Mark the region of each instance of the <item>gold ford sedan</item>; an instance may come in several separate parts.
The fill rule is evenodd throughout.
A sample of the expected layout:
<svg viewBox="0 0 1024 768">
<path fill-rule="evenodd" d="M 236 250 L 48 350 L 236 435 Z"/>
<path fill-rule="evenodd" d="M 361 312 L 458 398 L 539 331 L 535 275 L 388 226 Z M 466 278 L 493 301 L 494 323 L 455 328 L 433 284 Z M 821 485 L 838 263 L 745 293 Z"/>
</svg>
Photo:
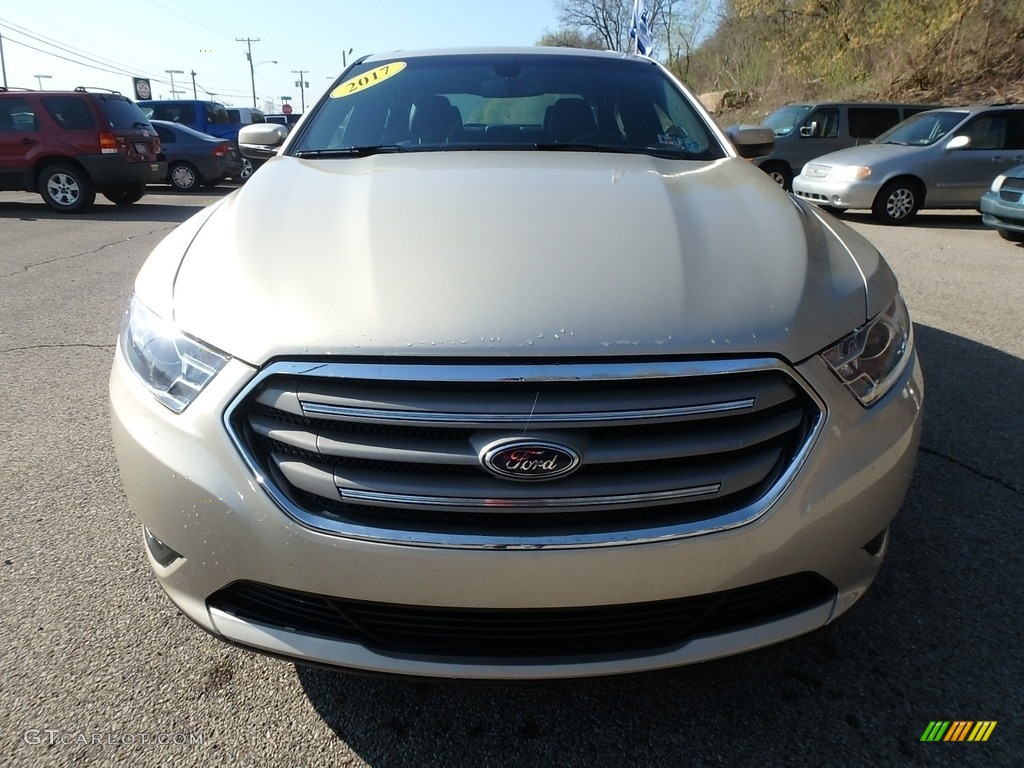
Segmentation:
<svg viewBox="0 0 1024 768">
<path fill-rule="evenodd" d="M 833 622 L 865 593 L 886 554 L 889 527 L 908 489 L 918 446 L 924 392 L 911 323 L 893 273 L 873 246 L 851 229 L 785 192 L 747 159 L 771 151 L 771 131 L 743 126 L 727 137 L 669 71 L 648 58 L 601 52 L 528 48 L 399 53 L 355 61 L 296 126 L 254 125 L 241 130 L 242 151 L 269 161 L 243 187 L 185 222 L 156 248 L 140 272 L 124 321 L 110 383 L 115 442 L 124 488 L 140 521 L 150 565 L 175 606 L 202 628 L 230 642 L 302 662 L 373 672 L 442 677 L 537 678 L 603 675 L 665 668 L 734 654 L 799 636 Z"/>
</svg>

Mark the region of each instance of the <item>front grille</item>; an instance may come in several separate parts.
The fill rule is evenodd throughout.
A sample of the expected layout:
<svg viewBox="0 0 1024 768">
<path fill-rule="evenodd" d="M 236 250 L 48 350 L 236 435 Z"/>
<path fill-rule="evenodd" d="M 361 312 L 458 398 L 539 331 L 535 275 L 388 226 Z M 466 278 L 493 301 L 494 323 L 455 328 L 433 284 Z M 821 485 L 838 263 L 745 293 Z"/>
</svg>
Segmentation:
<svg viewBox="0 0 1024 768">
<path fill-rule="evenodd" d="M 809 396 L 778 363 L 763 366 L 730 364 L 728 372 L 708 373 L 709 366 L 675 364 L 519 367 L 457 366 L 275 365 L 230 409 L 228 423 L 240 447 L 281 506 L 310 526 L 377 539 L 373 531 L 402 531 L 410 544 L 425 533 L 433 544 L 445 537 L 483 535 L 517 541 L 534 536 L 564 537 L 634 531 L 717 519 L 749 507 L 770 492 L 802 453 L 821 415 Z M 522 482 L 498 477 L 485 469 L 479 457 L 487 445 L 507 438 L 542 439 L 573 447 L 581 456 L 581 467 L 570 475 L 541 482 Z"/>
<path fill-rule="evenodd" d="M 1013 203 L 1019 203 L 1024 195 L 1024 179 L 1019 178 L 1009 177 L 1004 180 L 1000 188 L 999 196 L 1002 201 Z"/>
<path fill-rule="evenodd" d="M 209 597 L 208 606 L 244 620 L 336 640 L 356 642 L 380 652 L 438 656 L 523 658 L 581 656 L 669 649 L 696 637 L 723 633 L 776 620 L 835 599 L 836 588 L 817 574 L 801 573 L 749 586 L 688 598 L 632 604 L 576 608 L 517 609 L 465 609 L 412 606 L 356 601 L 298 592 L 251 582 L 239 582 Z"/>
</svg>

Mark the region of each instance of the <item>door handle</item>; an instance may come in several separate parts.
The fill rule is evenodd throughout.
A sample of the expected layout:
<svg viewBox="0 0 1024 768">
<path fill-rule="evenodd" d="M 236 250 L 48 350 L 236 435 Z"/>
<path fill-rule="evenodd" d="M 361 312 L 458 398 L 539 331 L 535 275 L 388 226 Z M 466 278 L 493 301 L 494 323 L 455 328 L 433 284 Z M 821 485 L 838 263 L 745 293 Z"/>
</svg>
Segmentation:
<svg viewBox="0 0 1024 768">
<path fill-rule="evenodd" d="M 38 141 L 34 139 L 28 138 L 23 138 L 19 143 L 26 146 L 30 146 L 38 143 Z"/>
</svg>

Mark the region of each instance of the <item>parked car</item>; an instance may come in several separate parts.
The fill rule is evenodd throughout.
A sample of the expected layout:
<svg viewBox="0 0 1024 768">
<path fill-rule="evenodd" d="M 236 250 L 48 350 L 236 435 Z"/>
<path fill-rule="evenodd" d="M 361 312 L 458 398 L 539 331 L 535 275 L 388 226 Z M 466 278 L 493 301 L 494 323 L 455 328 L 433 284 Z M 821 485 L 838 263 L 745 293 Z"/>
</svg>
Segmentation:
<svg viewBox="0 0 1024 768">
<path fill-rule="evenodd" d="M 291 126 L 295 125 L 301 117 L 301 113 L 293 113 L 288 114 L 280 113 L 272 113 L 266 115 L 266 122 L 276 123 L 280 125 Z"/>
<path fill-rule="evenodd" d="M 913 116 L 876 139 L 874 143 L 827 154 L 806 164 L 793 184 L 794 193 L 802 199 L 837 209 L 871 209 L 876 219 L 887 224 L 907 224 L 920 209 L 978 208 L 981 197 L 1003 167 L 1024 161 L 1024 105 L 993 105 L 933 110 Z"/>
<path fill-rule="evenodd" d="M 775 132 L 775 149 L 769 156 L 755 159 L 755 163 L 785 189 L 790 190 L 793 178 L 806 162 L 818 156 L 845 148 L 867 143 L 906 118 L 923 111 L 934 109 L 938 105 L 855 102 L 789 104 L 773 112 L 762 122 Z"/>
<path fill-rule="evenodd" d="M 240 126 L 251 124 L 266 122 L 266 117 L 262 111 L 256 109 L 243 107 L 226 107 L 227 114 L 231 122 Z"/>
<path fill-rule="evenodd" d="M 117 205 L 133 204 L 144 196 L 146 183 L 159 180 L 166 174 L 166 164 L 160 160 L 160 143 L 156 132 L 142 112 L 132 101 L 115 92 L 96 92 L 78 88 L 73 91 L 31 91 L 0 88 L 0 190 L 37 191 L 48 206 L 61 213 L 81 213 L 91 208 L 98 191 Z"/>
<path fill-rule="evenodd" d="M 179 124 L 152 119 L 151 123 L 159 134 L 163 151 L 167 164 L 167 175 L 165 179 L 176 191 L 187 192 L 201 188 L 212 188 L 229 177 L 238 178 L 242 168 L 242 159 L 236 144 L 226 139 L 218 139 Z"/>
<path fill-rule="evenodd" d="M 239 124 L 232 122 L 224 105 L 213 101 L 190 99 L 181 100 L 142 100 L 137 103 L 148 118 L 181 124 L 203 133 L 220 138 L 226 138 L 230 140 L 237 140 Z"/>
<path fill-rule="evenodd" d="M 1024 164 L 1009 169 L 995 178 L 991 186 L 990 190 L 983 195 L 980 202 L 983 223 L 996 229 L 1001 237 L 1012 242 L 1024 242 Z"/>
<path fill-rule="evenodd" d="M 231 108 L 214 101 L 191 99 L 179 100 L 140 100 L 139 104 L 148 118 L 181 124 L 208 135 L 229 140 L 237 145 L 238 133 L 241 127 L 249 124 L 263 122 L 263 114 L 259 110 L 244 108 Z M 240 181 L 246 180 L 254 170 L 253 162 L 243 156 L 241 170 L 236 178 Z"/>
<path fill-rule="evenodd" d="M 260 111 L 255 109 L 240 107 L 228 107 L 227 110 L 229 117 L 234 123 L 238 125 L 239 130 L 246 125 L 263 123 L 267 121 L 267 117 Z M 238 177 L 238 181 L 245 181 L 262 163 L 253 161 L 249 158 L 242 156 L 242 168 Z M 237 134 L 235 138 L 237 142 Z"/>
<path fill-rule="evenodd" d="M 271 159 L 223 204 L 206 207 L 159 244 L 140 272 L 123 325 L 110 381 L 114 443 L 125 490 L 141 523 L 150 565 L 172 601 L 191 619 L 225 640 L 305 662 L 395 674 L 511 678 L 599 675 L 657 669 L 733 654 L 813 631 L 848 611 L 872 582 L 888 548 L 889 528 L 911 480 L 921 425 L 923 385 L 909 316 L 891 269 L 865 238 L 782 190 L 743 157 L 770 150 L 773 134 L 763 127 L 737 128 L 729 139 L 667 68 L 645 57 L 570 49 L 526 48 L 388 54 L 365 58 L 345 72 L 291 132 L 271 123 L 242 128 L 241 147 Z"/>
</svg>

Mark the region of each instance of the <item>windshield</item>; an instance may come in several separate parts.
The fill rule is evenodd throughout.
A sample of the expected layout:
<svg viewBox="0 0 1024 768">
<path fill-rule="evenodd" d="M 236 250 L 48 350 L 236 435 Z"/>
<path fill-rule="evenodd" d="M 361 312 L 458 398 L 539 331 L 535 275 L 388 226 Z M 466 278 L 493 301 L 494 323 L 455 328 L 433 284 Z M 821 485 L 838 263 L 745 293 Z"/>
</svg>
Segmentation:
<svg viewBox="0 0 1024 768">
<path fill-rule="evenodd" d="M 916 114 L 895 126 L 875 139 L 873 143 L 921 146 L 927 146 L 935 143 L 965 119 L 967 113 L 954 111 L 930 111 Z"/>
<path fill-rule="evenodd" d="M 779 109 L 772 113 L 762 121 L 762 124 L 772 129 L 777 137 L 790 134 L 811 109 L 811 105 L 791 105 Z"/>
<path fill-rule="evenodd" d="M 513 55 L 506 53 L 422 56 L 360 64 L 344 74 L 310 116 L 288 153 L 307 158 L 367 154 L 370 150 L 399 151 L 556 149 L 560 150 L 640 152 L 681 159 L 717 159 L 727 155 L 697 111 L 659 68 L 647 61 L 560 55 Z"/>
</svg>

